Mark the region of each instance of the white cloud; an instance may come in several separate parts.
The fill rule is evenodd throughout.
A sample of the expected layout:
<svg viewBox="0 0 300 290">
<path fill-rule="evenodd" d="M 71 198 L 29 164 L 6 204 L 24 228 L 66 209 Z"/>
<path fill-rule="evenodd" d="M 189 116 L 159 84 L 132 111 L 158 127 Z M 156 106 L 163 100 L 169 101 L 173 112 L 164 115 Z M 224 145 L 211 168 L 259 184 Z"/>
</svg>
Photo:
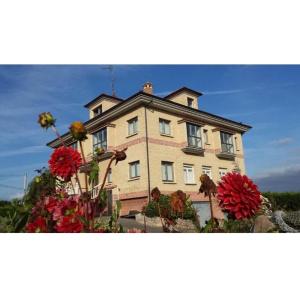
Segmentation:
<svg viewBox="0 0 300 290">
<path fill-rule="evenodd" d="M 293 138 L 289 137 L 285 137 L 287 138 L 282 138 L 275 140 L 271 141 L 270 143 L 273 145 L 277 145 L 281 146 L 283 145 L 287 145 L 293 142 L 294 141 Z"/>
<path fill-rule="evenodd" d="M 0 152 L 0 158 L 3 157 L 7 157 L 19 155 L 30 154 L 38 153 L 48 151 L 46 150 L 50 150 L 45 146 L 41 146 L 37 145 L 39 146 L 32 146 L 20 148 L 21 149 L 8 150 Z"/>
<path fill-rule="evenodd" d="M 229 90 L 225 90 L 209 91 L 204 91 L 203 94 L 206 95 L 217 95 L 232 94 L 243 92 L 246 90 L 244 89 L 231 89 Z"/>
</svg>

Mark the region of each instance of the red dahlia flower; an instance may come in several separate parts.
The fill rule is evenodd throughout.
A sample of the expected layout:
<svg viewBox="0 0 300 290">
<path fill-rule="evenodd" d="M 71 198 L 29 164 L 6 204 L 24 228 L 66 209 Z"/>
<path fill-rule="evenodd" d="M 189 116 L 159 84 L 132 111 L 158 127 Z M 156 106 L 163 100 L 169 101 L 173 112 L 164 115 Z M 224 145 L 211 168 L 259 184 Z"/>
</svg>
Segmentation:
<svg viewBox="0 0 300 290">
<path fill-rule="evenodd" d="M 49 213 L 53 213 L 54 211 L 57 206 L 58 202 L 56 198 L 52 196 L 47 196 L 44 201 L 44 205 L 46 209 Z"/>
<path fill-rule="evenodd" d="M 48 232 L 47 231 L 47 227 L 45 218 L 39 216 L 32 222 L 27 224 L 26 228 L 27 232 L 32 233 Z"/>
<path fill-rule="evenodd" d="M 58 220 L 56 224 L 56 228 L 57 232 L 64 233 L 78 233 L 82 231 L 84 226 L 83 225 L 78 216 L 74 214 L 71 215 L 63 216 Z"/>
<path fill-rule="evenodd" d="M 261 203 L 261 195 L 257 187 L 246 175 L 242 175 L 238 173 L 229 173 L 222 177 L 222 181 L 219 184 L 217 190 L 217 199 L 218 197 L 220 207 L 226 212 L 227 212 L 233 216 L 237 219 L 249 218 L 254 215 L 259 208 Z"/>
<path fill-rule="evenodd" d="M 49 167 L 51 172 L 54 176 L 58 176 L 62 178 L 66 181 L 69 181 L 72 176 L 77 172 L 82 163 L 82 160 L 80 154 L 72 148 L 70 147 L 60 147 L 56 149 L 55 149 L 51 156 L 51 157 L 48 163 L 49 163 Z"/>
</svg>

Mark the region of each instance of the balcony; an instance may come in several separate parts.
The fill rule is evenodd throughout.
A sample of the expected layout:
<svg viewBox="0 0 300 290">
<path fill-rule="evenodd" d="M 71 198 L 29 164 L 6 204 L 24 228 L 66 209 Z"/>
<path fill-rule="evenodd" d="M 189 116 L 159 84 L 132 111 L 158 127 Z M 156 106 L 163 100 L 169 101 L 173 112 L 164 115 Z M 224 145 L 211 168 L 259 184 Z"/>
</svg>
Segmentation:
<svg viewBox="0 0 300 290">
<path fill-rule="evenodd" d="M 197 147 L 187 146 L 181 149 L 184 153 L 193 155 L 204 156 L 204 153 L 205 149 L 200 147 Z"/>
<path fill-rule="evenodd" d="M 230 152 L 220 152 L 216 154 L 217 157 L 221 159 L 225 159 L 234 161 L 235 159 L 235 154 Z"/>
<path fill-rule="evenodd" d="M 89 155 L 86 159 L 87 163 L 86 164 L 81 166 L 79 170 L 80 173 L 89 173 L 91 169 L 91 161 L 93 160 L 93 156 L 91 155 Z M 113 156 L 113 152 L 108 151 L 97 157 L 97 161 L 99 162 L 104 160 L 109 159 Z"/>
<path fill-rule="evenodd" d="M 216 154 L 218 158 L 222 159 L 233 160 L 235 159 L 234 149 L 232 144 L 224 143 L 222 143 L 221 146 L 222 147 L 221 152 L 217 152 Z"/>
</svg>

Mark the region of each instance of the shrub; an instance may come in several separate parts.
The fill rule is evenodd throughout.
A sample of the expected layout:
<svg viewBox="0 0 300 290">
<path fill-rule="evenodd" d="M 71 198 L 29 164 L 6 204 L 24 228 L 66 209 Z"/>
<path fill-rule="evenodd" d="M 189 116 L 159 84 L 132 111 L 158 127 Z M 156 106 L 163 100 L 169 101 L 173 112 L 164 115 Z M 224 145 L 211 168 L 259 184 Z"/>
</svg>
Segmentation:
<svg viewBox="0 0 300 290">
<path fill-rule="evenodd" d="M 159 199 L 160 209 L 161 207 L 161 212 L 170 212 L 173 219 L 181 218 L 195 220 L 196 212 L 193 206 L 192 207 L 192 202 L 187 198 L 184 208 L 184 210 L 182 214 L 175 213 L 175 212 L 171 210 L 171 206 L 170 203 L 171 199 L 170 196 L 166 195 L 160 195 Z M 159 215 L 158 209 L 157 202 L 153 201 L 151 201 L 144 207 L 143 212 L 148 218 L 158 217 Z"/>
<path fill-rule="evenodd" d="M 143 210 L 143 212 L 147 217 L 151 218 L 159 216 L 158 212 L 157 203 L 153 201 L 150 201 L 147 205 Z"/>
<path fill-rule="evenodd" d="M 273 210 L 277 210 L 294 211 L 300 210 L 300 192 L 285 192 L 281 193 L 271 192 L 267 192 L 262 195 L 269 199 L 272 205 L 273 209 Z"/>
<path fill-rule="evenodd" d="M 253 219 L 249 219 L 237 220 L 227 219 L 229 220 L 225 220 L 224 223 L 223 228 L 225 232 L 234 233 L 247 233 L 252 232 L 253 227 L 254 225 L 254 221 Z"/>
</svg>

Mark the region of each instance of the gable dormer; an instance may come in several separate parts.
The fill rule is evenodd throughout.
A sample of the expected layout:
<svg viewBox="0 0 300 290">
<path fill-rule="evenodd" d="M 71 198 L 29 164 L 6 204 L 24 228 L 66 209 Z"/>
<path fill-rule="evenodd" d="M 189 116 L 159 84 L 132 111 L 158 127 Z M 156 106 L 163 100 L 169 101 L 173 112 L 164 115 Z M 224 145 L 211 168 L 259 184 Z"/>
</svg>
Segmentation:
<svg viewBox="0 0 300 290">
<path fill-rule="evenodd" d="M 198 109 L 198 97 L 202 95 L 202 93 L 200 92 L 195 91 L 186 87 L 183 87 L 166 96 L 165 99 L 184 105 L 195 109 Z"/>
<path fill-rule="evenodd" d="M 105 94 L 101 94 L 93 100 L 84 106 L 85 107 L 89 110 L 89 119 L 91 119 L 99 115 L 100 115 L 109 109 L 122 102 L 123 100 L 114 96 L 112 96 Z"/>
</svg>

